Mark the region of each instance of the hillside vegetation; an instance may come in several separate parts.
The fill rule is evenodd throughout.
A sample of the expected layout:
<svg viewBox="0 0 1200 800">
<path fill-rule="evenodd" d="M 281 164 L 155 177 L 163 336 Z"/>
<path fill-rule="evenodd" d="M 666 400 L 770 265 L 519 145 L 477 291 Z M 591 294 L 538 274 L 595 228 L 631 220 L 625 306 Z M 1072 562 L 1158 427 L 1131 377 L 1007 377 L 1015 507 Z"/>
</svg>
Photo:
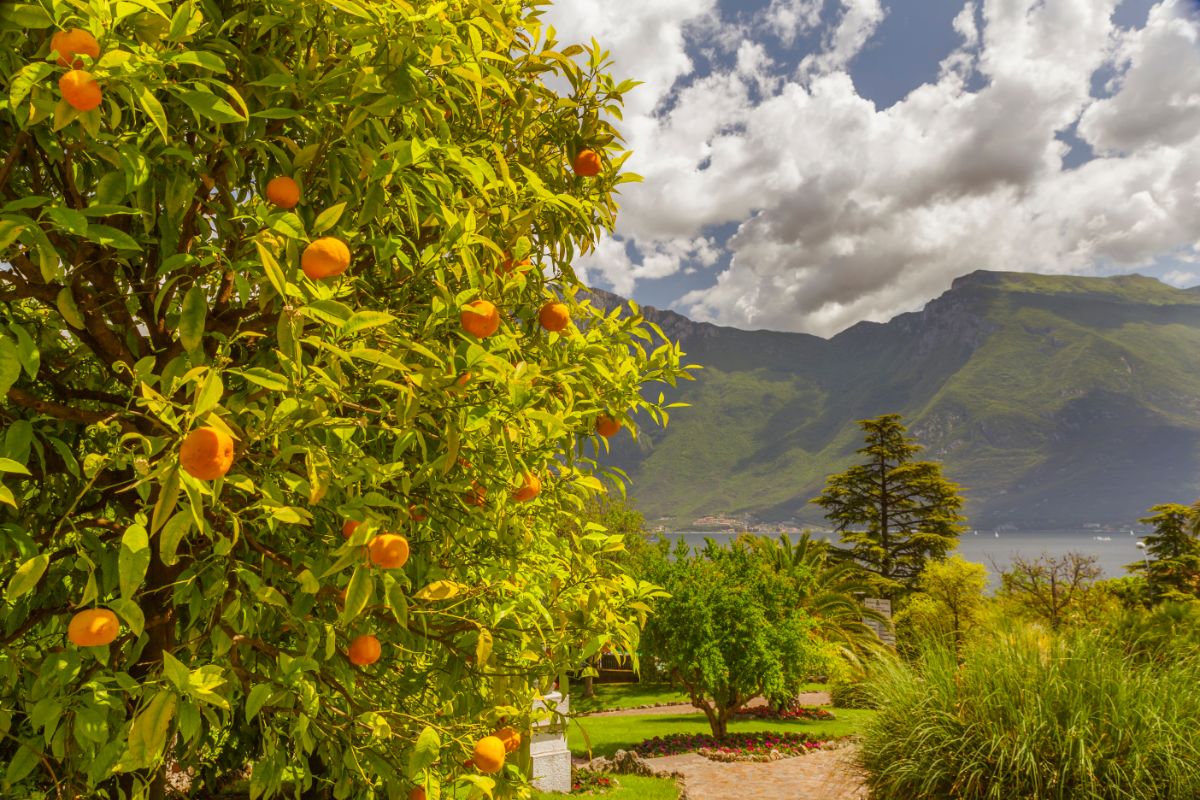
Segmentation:
<svg viewBox="0 0 1200 800">
<path fill-rule="evenodd" d="M 709 513 L 748 514 L 767 520 L 818 520 L 820 514 L 806 502 L 818 493 L 826 475 L 848 465 L 858 441 L 854 420 L 891 412 L 903 413 L 930 458 L 944 461 L 948 476 L 969 488 L 967 509 L 974 525 L 1062 526 L 1135 520 L 1148 507 L 1165 499 L 1191 501 L 1200 471 L 1200 292 L 1175 289 L 1147 276 L 1096 278 L 977 272 L 956 280 L 950 290 L 920 310 L 883 323 L 861 323 L 828 340 L 804 334 L 744 331 L 692 322 L 672 312 L 646 311 L 705 369 L 675 394 L 692 406 L 675 412 L 669 431 L 644 433 L 636 443 L 626 438 L 613 457 L 635 477 L 636 500 L 649 519 L 668 517 L 682 523 Z"/>
</svg>

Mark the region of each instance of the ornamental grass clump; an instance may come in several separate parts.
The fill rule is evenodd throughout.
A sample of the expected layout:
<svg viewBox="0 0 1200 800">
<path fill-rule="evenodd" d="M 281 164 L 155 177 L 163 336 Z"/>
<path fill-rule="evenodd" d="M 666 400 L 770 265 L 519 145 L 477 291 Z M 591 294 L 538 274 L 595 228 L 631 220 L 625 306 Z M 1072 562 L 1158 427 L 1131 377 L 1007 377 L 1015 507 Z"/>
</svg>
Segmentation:
<svg viewBox="0 0 1200 800">
<path fill-rule="evenodd" d="M 1200 656 L 1195 654 L 1171 663 L 1149 664 L 1131 659 L 1116 642 L 1088 632 L 1053 637 L 1032 626 L 1005 631 L 965 649 L 959 664 L 951 647 L 931 645 L 912 666 L 897 662 L 880 667 L 871 688 L 879 711 L 864 733 L 861 754 L 871 794 L 877 800 L 919 800 L 923 798 L 1078 800 L 1168 800 L 1200 797 L 1200 674 Z"/>
</svg>

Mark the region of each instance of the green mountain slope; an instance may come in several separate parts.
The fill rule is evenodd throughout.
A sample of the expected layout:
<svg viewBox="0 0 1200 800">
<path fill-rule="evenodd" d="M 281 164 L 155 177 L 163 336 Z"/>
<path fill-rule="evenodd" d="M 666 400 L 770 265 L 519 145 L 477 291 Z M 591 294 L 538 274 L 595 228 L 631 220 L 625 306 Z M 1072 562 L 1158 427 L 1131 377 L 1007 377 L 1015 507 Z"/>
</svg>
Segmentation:
<svg viewBox="0 0 1200 800">
<path fill-rule="evenodd" d="M 743 331 L 693 322 L 673 313 L 644 309 L 704 370 L 674 393 L 692 407 L 676 411 L 665 433 L 648 428 L 635 444 L 628 436 L 614 448 L 613 460 L 634 478 L 632 494 L 648 519 L 667 517 L 680 524 L 707 514 L 745 515 L 762 520 L 818 520 L 820 514 L 806 502 L 818 493 L 826 475 L 849 464 L 860 439 L 854 420 L 894 411 L 904 414 L 929 456 L 943 461 L 950 477 L 967 487 L 972 524 L 1049 527 L 1132 520 L 1157 501 L 1193 501 L 1200 492 L 1200 292 L 1175 289 L 1147 277 L 1085 278 L 978 272 L 956 280 L 952 289 L 916 313 L 902 315 L 885 324 L 862 323 L 828 340 L 801 334 Z"/>
</svg>

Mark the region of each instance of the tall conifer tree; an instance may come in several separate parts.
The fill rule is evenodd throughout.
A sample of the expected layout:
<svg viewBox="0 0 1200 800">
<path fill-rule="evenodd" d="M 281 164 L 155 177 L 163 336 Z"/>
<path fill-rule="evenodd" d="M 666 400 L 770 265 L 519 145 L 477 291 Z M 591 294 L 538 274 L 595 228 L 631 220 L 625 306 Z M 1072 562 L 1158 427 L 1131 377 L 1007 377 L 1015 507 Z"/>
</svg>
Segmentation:
<svg viewBox="0 0 1200 800">
<path fill-rule="evenodd" d="M 944 477 L 939 463 L 913 460 L 922 448 L 908 435 L 899 414 L 890 414 L 858 422 L 865 432 L 865 446 L 857 451 L 867 458 L 863 463 L 828 478 L 824 493 L 810 501 L 822 507 L 847 548 L 845 552 L 873 577 L 874 588 L 884 597 L 896 597 L 912 590 L 928 559 L 944 557 L 954 547 L 963 528 L 961 487 Z"/>
</svg>

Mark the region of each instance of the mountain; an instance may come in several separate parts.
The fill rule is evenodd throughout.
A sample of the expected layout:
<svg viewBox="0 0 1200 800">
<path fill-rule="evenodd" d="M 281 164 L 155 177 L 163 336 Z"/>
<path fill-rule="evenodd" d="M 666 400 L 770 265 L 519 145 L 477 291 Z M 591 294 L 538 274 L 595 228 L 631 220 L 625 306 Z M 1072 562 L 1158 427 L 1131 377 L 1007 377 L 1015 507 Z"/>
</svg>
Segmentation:
<svg viewBox="0 0 1200 800">
<path fill-rule="evenodd" d="M 928 458 L 942 461 L 948 476 L 965 487 L 971 526 L 992 527 L 1006 524 L 1029 529 L 1132 522 L 1156 502 L 1192 502 L 1200 493 L 1200 291 L 1175 289 L 1147 276 L 1088 278 L 980 271 L 955 280 L 951 288 L 919 312 L 900 315 L 886 324 L 863 322 L 829 339 L 803 334 L 742 330 L 694 322 L 673 312 L 642 308 L 644 315 L 681 343 L 689 362 L 703 366 L 695 382 L 684 382 L 667 396 L 691 405 L 674 411 L 666 431 L 644 426 L 637 441 L 623 435 L 610 458 L 634 478 L 630 494 L 649 521 L 666 518 L 679 525 L 706 515 L 733 515 L 761 521 L 819 522 L 819 510 L 806 502 L 820 492 L 826 476 L 851 464 L 862 438 L 854 421 L 890 412 L 902 413 Z M 619 299 L 597 291 L 598 303 L 611 307 Z"/>
</svg>

